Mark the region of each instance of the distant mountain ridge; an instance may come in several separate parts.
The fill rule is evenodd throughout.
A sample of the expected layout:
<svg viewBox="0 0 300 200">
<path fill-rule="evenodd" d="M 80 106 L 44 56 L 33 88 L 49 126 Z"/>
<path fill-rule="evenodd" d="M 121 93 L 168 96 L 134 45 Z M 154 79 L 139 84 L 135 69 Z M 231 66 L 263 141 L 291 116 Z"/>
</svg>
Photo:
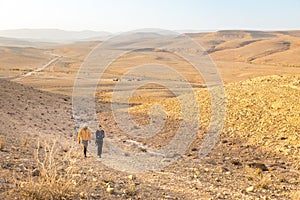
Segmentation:
<svg viewBox="0 0 300 200">
<path fill-rule="evenodd" d="M 43 42 L 70 42 L 82 40 L 86 40 L 90 38 L 96 38 L 101 39 L 102 37 L 106 37 L 110 35 L 111 35 L 111 33 L 103 31 L 92 31 L 88 30 L 82 31 L 68 31 L 57 29 L 13 29 L 9 30 L 0 30 L 0 37 L 13 38 L 20 39 L 28 41 Z"/>
<path fill-rule="evenodd" d="M 41 48 L 47 46 L 57 45 L 59 43 L 51 42 L 43 42 L 33 41 L 22 39 L 11 38 L 5 37 L 1 37 L 0 35 L 0 46 L 18 47 L 34 47 Z"/>
</svg>

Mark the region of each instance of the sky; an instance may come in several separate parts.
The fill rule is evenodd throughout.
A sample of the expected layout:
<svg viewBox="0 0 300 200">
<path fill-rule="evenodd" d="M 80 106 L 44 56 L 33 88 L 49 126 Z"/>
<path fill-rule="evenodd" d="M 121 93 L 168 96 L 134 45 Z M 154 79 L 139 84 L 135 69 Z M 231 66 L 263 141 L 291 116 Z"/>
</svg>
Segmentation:
<svg viewBox="0 0 300 200">
<path fill-rule="evenodd" d="M 146 28 L 157 28 L 171 30 L 213 30 L 236 29 L 259 30 L 300 30 L 300 0 L 0 0 L 0 30 L 26 28 L 52 28 L 77 31 L 84 30 L 89 30 L 115 32 L 131 31 L 132 30 Z"/>
</svg>

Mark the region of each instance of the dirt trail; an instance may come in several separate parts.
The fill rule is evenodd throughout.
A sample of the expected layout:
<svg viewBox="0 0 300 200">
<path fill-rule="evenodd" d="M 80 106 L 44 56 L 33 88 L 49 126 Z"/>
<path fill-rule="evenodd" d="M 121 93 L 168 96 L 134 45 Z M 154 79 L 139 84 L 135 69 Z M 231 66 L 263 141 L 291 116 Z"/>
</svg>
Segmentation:
<svg viewBox="0 0 300 200">
<path fill-rule="evenodd" d="M 26 73 L 20 77 L 19 77 L 15 79 L 12 80 L 17 81 L 24 79 L 22 78 L 24 78 L 32 75 L 43 70 L 51 65 L 55 62 L 59 60 L 62 56 L 56 56 L 47 63 L 42 66 L 41 66 L 34 70 L 30 72 Z"/>
</svg>

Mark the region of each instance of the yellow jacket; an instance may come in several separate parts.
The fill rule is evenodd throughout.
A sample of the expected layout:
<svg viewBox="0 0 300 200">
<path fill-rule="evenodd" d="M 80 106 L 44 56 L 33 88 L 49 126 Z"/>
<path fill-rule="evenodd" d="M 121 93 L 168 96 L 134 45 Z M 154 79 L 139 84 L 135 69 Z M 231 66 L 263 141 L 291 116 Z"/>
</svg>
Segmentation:
<svg viewBox="0 0 300 200">
<path fill-rule="evenodd" d="M 80 144 L 80 140 L 87 140 L 91 141 L 92 137 L 91 139 L 91 132 L 89 128 L 86 128 L 86 131 L 83 127 L 82 129 L 80 129 L 78 136 L 78 141 Z"/>
</svg>

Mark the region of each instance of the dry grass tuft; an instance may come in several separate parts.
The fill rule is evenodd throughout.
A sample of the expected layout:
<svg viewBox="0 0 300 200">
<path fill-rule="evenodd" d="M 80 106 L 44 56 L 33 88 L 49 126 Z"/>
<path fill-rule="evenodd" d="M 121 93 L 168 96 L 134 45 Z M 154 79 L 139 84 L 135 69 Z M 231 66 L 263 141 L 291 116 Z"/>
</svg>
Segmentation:
<svg viewBox="0 0 300 200">
<path fill-rule="evenodd" d="M 272 185 L 272 181 L 265 177 L 261 178 L 256 184 L 256 188 L 265 189 L 269 189 Z"/>
<path fill-rule="evenodd" d="M 248 179 L 249 180 L 257 182 L 261 181 L 263 179 L 263 175 L 261 169 L 253 168 L 247 167 L 249 166 L 244 166 L 244 172 L 246 176 Z"/>
<path fill-rule="evenodd" d="M 71 148 L 71 144 L 69 142 L 65 142 L 61 147 L 61 151 L 65 153 L 69 152 Z"/>
<path fill-rule="evenodd" d="M 23 181 L 19 181 L 17 176 L 15 180 L 16 187 L 14 192 L 17 192 L 20 197 L 27 199 L 70 199 L 73 197 L 79 196 L 82 191 L 83 187 L 83 183 L 82 179 L 78 175 L 78 170 L 75 164 L 78 158 L 72 155 L 72 148 L 63 157 L 59 157 L 57 153 L 58 153 L 57 143 L 51 144 L 53 145 L 44 144 L 42 149 L 40 148 L 35 149 L 35 154 L 36 168 L 32 171 L 27 174 L 27 178 Z"/>
<path fill-rule="evenodd" d="M 4 149 L 6 146 L 7 137 L 6 136 L 2 136 L 1 138 L 0 136 L 0 149 L 1 151 L 4 150 Z"/>
<path fill-rule="evenodd" d="M 137 193 L 136 189 L 136 185 L 133 183 L 131 183 L 127 185 L 127 190 L 125 190 L 125 194 L 130 195 L 128 196 L 132 196 L 136 195 L 136 191 Z"/>
</svg>

